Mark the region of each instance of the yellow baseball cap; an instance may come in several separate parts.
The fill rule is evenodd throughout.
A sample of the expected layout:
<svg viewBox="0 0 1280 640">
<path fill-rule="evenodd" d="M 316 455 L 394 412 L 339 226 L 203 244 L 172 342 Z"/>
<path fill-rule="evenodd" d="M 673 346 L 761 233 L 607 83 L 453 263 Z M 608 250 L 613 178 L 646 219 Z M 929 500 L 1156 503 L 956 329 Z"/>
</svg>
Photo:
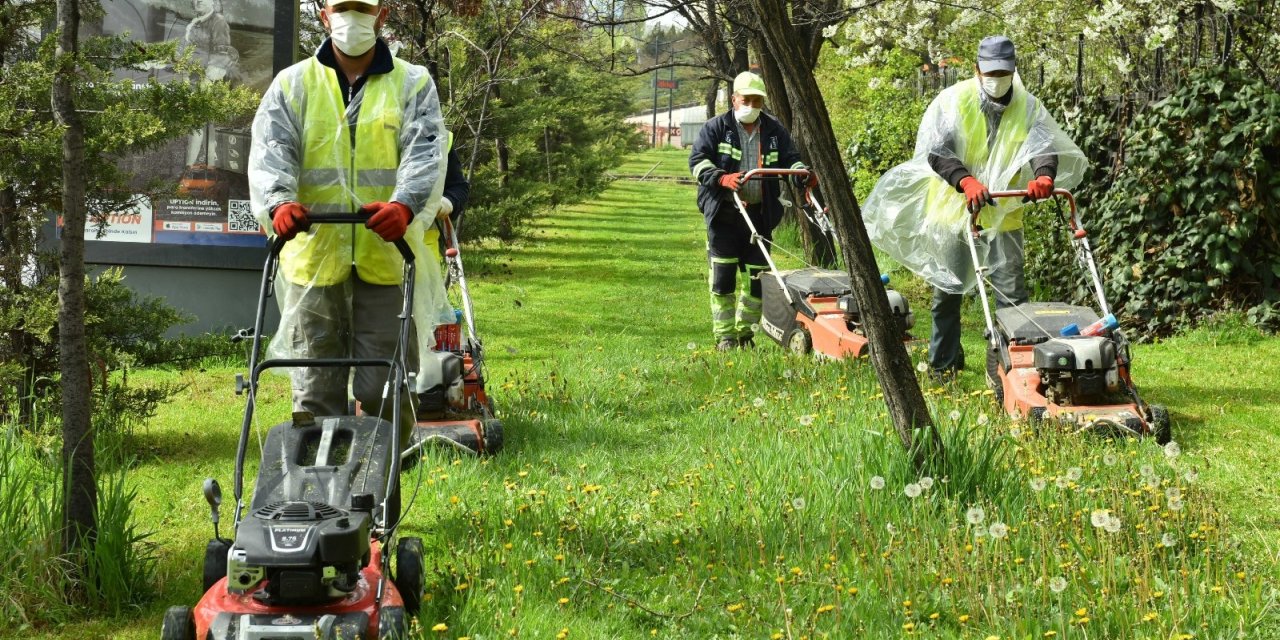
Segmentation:
<svg viewBox="0 0 1280 640">
<path fill-rule="evenodd" d="M 738 74 L 735 78 L 733 84 L 733 93 L 741 95 L 758 95 L 762 97 L 767 97 L 764 81 L 760 76 L 754 73 L 748 71 Z"/>
</svg>

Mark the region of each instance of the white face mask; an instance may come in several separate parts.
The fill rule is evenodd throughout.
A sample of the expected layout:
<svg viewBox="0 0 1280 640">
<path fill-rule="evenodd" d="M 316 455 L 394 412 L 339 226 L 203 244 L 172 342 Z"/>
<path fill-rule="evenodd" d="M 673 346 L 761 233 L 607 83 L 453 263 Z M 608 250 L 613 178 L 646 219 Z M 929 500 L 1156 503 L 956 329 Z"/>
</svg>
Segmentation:
<svg viewBox="0 0 1280 640">
<path fill-rule="evenodd" d="M 375 27 L 377 16 L 351 10 L 342 12 L 329 13 L 330 36 L 335 46 L 346 55 L 356 57 L 364 54 L 372 47 L 376 41 Z"/>
<path fill-rule="evenodd" d="M 1012 75 L 1000 77 L 982 76 L 981 82 L 983 89 L 988 95 L 994 98 L 998 98 L 1002 97 L 1010 90 L 1012 82 Z"/>
<path fill-rule="evenodd" d="M 734 114 L 736 119 L 740 122 L 745 124 L 749 124 L 753 123 L 757 120 L 761 110 L 744 104 L 735 109 Z"/>
</svg>

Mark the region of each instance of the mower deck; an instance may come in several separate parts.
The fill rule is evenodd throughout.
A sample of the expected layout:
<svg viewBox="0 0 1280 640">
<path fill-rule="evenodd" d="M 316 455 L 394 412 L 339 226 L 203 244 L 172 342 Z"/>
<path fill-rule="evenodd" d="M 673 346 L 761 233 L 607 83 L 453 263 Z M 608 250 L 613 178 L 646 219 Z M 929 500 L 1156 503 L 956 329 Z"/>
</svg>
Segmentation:
<svg viewBox="0 0 1280 640">
<path fill-rule="evenodd" d="M 379 613 L 393 609 L 403 615 L 404 602 L 398 590 L 387 579 L 380 604 L 377 597 L 378 588 L 384 577 L 380 569 L 382 548 L 375 541 L 371 548 L 370 561 L 362 571 L 358 587 L 344 598 L 318 606 L 269 606 L 258 601 L 254 595 L 266 588 L 264 584 L 244 594 L 228 592 L 226 576 L 206 592 L 194 609 L 195 637 L 216 640 L 236 640 L 242 638 L 372 638 L 387 637 L 387 632 L 380 633 L 380 626 L 386 626 Z M 404 624 L 402 620 L 393 621 L 397 625 Z"/>
</svg>

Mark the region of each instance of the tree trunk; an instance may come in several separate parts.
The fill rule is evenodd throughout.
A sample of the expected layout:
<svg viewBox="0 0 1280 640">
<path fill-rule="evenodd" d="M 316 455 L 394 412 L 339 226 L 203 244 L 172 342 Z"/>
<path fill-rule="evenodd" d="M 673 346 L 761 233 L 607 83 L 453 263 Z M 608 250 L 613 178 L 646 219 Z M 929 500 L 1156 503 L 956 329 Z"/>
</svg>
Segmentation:
<svg viewBox="0 0 1280 640">
<path fill-rule="evenodd" d="M 770 57 L 774 59 L 782 72 L 795 117 L 804 124 L 812 165 L 825 179 L 833 223 L 842 241 L 842 253 L 850 273 L 853 295 L 862 315 L 864 328 L 870 344 L 870 358 L 877 374 L 892 422 L 918 469 L 924 469 L 943 460 L 941 439 L 932 421 L 899 329 L 890 311 L 873 252 L 841 155 L 824 102 L 801 43 L 796 40 L 787 21 L 788 12 L 784 0 L 752 0 Z"/>
<path fill-rule="evenodd" d="M 805 125 L 789 99 L 782 71 L 773 56 L 761 55 L 761 75 L 765 82 L 768 97 L 766 104 L 772 114 L 779 119 L 791 134 L 802 158 L 809 158 L 809 144 L 808 131 L 811 127 Z M 802 212 L 797 203 L 787 211 L 799 228 L 807 263 L 831 269 L 836 266 L 835 247 L 828 236 Z M 757 41 L 756 48 L 760 53 L 768 49 L 762 36 Z M 820 190 L 817 197 L 821 203 L 825 201 Z"/>
<path fill-rule="evenodd" d="M 706 116 L 706 120 L 711 121 L 717 114 L 717 100 L 720 83 L 719 78 L 712 78 L 709 82 L 708 92 L 705 94 Z"/>
<path fill-rule="evenodd" d="M 85 146 L 83 126 L 75 106 L 73 85 L 78 71 L 78 50 L 79 8 L 76 0 L 57 0 L 58 43 L 56 53 L 58 60 L 51 100 L 56 121 L 63 127 L 63 208 L 63 228 L 60 272 L 58 321 L 61 382 L 63 393 L 62 419 L 63 425 L 63 550 L 77 558 L 80 551 L 92 545 L 96 532 L 96 496 L 94 438 L 90 416 L 91 385 L 85 333 L 85 304 L 84 236 L 86 221 L 85 185 Z"/>
</svg>

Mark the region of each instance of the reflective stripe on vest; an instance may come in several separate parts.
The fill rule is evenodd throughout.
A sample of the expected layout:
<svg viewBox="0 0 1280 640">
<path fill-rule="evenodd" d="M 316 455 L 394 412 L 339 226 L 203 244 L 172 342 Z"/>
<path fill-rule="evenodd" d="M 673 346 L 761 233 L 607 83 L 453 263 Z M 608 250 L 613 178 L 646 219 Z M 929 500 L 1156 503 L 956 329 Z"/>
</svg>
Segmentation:
<svg viewBox="0 0 1280 640">
<path fill-rule="evenodd" d="M 1030 131 L 1034 101 L 1029 100 L 1026 90 L 1016 91 L 1009 105 L 1005 108 L 994 143 L 989 144 L 987 122 L 980 105 L 979 88 L 976 80 L 969 79 L 958 86 L 956 125 L 954 140 L 956 154 L 973 175 L 993 190 L 1005 188 L 1021 188 L 1022 185 L 994 185 L 988 183 L 997 172 L 1009 168 L 1004 166 L 987 166 L 995 150 L 994 161 L 1004 165 L 1018 154 Z M 966 203 L 965 196 L 935 174 L 930 181 L 927 198 L 927 220 L 950 226 L 958 223 L 965 217 Z M 998 230 L 1005 231 L 1021 228 L 1023 204 L 1019 198 L 1004 198 L 997 201 L 997 208 L 984 207 L 978 221 L 982 226 L 989 227 L 997 212 L 1004 217 Z"/>
<path fill-rule="evenodd" d="M 360 102 L 355 135 L 355 148 L 335 71 L 311 57 L 300 75 L 302 93 L 306 96 L 305 105 L 292 104 L 302 127 L 302 154 L 297 199 L 316 213 L 352 213 L 366 203 L 390 200 L 394 192 L 400 157 L 400 139 L 406 75 L 404 63 L 395 58 L 392 72 L 370 76 L 358 96 Z M 316 225 L 310 233 L 302 233 L 284 246 L 279 263 L 286 278 L 294 284 L 333 285 L 346 280 L 354 263 L 360 279 L 376 285 L 401 284 L 403 261 L 395 247 L 361 225 Z M 424 75 L 420 85 L 411 89 L 416 94 L 429 79 Z"/>
</svg>

